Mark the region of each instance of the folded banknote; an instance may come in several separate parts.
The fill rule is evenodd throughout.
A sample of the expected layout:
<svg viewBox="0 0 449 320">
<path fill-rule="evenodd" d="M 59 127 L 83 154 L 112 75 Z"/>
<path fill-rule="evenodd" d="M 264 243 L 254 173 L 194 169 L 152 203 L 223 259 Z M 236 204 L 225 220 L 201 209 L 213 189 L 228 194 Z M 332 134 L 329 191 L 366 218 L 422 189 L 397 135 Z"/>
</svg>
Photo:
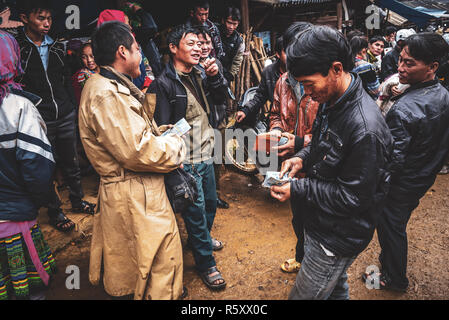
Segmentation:
<svg viewBox="0 0 449 320">
<path fill-rule="evenodd" d="M 183 118 L 177 122 L 172 128 L 166 131 L 161 135 L 164 136 L 171 134 L 175 134 L 179 136 L 182 136 L 188 132 L 191 128 L 191 127 L 185 119 L 186 118 Z"/>
<path fill-rule="evenodd" d="M 288 177 L 288 172 L 282 177 L 280 177 L 280 172 L 267 171 L 264 182 L 263 182 L 262 186 L 268 188 L 272 186 L 280 186 L 285 184 L 294 180 L 296 180 L 296 178 L 292 178 Z"/>
</svg>

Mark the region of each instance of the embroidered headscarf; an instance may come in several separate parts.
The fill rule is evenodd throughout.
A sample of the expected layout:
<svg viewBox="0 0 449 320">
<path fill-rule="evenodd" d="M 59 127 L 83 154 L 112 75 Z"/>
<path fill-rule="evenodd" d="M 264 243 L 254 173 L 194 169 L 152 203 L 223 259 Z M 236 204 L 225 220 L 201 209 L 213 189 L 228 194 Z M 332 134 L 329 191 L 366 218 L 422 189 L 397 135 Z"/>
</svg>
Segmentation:
<svg viewBox="0 0 449 320">
<path fill-rule="evenodd" d="M 12 88 L 20 90 L 22 89 L 22 86 L 14 81 L 15 78 L 23 74 L 23 70 L 21 66 L 20 49 L 18 44 L 14 37 L 10 34 L 4 31 L 0 31 L 0 105 L 2 104 L 3 100 Z"/>
</svg>

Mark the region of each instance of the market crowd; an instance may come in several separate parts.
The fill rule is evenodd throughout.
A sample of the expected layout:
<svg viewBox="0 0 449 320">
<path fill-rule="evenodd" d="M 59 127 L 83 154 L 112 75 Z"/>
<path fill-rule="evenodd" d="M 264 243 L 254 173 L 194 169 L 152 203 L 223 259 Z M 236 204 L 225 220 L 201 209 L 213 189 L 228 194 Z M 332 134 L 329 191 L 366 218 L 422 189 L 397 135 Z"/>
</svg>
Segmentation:
<svg viewBox="0 0 449 320">
<path fill-rule="evenodd" d="M 182 245 L 174 213 L 181 213 L 188 234 L 187 245 L 192 251 L 198 275 L 210 290 L 221 290 L 227 286 L 214 258 L 214 251 L 223 249 L 224 243 L 211 235 L 217 207 L 230 207 L 216 194 L 219 187 L 213 160 L 218 132 L 225 130 L 233 94 L 228 87 L 237 77 L 247 48 L 237 29 L 242 17 L 236 7 L 227 7 L 219 24 L 209 20 L 210 7 L 208 1 L 195 1 L 185 24 L 173 27 L 166 36 L 168 58 L 164 62 L 154 38 L 158 31 L 154 18 L 137 3 L 120 1 L 120 10 L 107 9 L 99 15 L 96 29 L 88 40 L 65 43 L 51 38 L 52 10 L 45 0 L 37 0 L 20 5 L 23 26 L 16 37 L 0 30 L 0 299 L 44 299 L 46 287 L 56 271 L 55 260 L 36 219 L 40 208 L 46 207 L 50 225 L 62 232 L 71 232 L 76 225 L 63 213 L 56 180 L 68 187 L 71 211 L 93 215 L 94 223 L 90 256 L 89 280 L 94 286 L 102 280 L 107 293 L 114 297 L 130 296 L 135 299 L 179 299 L 188 295 L 183 283 Z M 269 134 L 276 139 L 286 138 L 286 143 L 273 148 L 281 161 L 280 174 L 293 178 L 290 182 L 270 189 L 272 198 L 291 202 L 293 228 L 297 238 L 296 255 L 280 264 L 283 272 L 297 272 L 297 278 L 288 299 L 349 299 L 347 270 L 372 239 L 376 229 L 381 249 L 379 260 L 381 269 L 360 275 L 365 283 L 376 284 L 378 289 L 406 292 L 407 288 L 407 223 L 413 211 L 439 174 L 448 173 L 449 135 L 449 47 L 446 36 L 429 32 L 417 33 L 412 29 L 385 28 L 384 36 L 368 37 L 357 29 L 345 35 L 330 27 L 295 21 L 276 41 L 274 62 L 266 66 L 253 99 L 241 106 L 234 116 L 238 123 L 265 116 Z M 85 200 L 81 182 L 83 171 L 96 173 L 100 178 L 97 205 Z M 173 134 L 173 125 L 184 118 L 192 130 L 184 135 Z M 267 101 L 272 105 L 268 114 L 263 111 Z M 173 178 L 181 178 L 180 183 L 173 185 Z"/>
</svg>

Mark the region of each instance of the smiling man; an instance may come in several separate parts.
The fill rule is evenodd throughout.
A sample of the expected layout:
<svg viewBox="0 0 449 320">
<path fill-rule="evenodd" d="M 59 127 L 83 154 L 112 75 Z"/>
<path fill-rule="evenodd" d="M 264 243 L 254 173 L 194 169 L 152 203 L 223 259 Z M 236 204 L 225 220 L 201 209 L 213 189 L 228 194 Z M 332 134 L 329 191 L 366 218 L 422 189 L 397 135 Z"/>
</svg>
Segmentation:
<svg viewBox="0 0 449 320">
<path fill-rule="evenodd" d="M 381 211 L 381 201 L 386 195 L 386 188 L 388 177 L 386 170 L 388 159 L 392 145 L 392 137 L 376 103 L 366 92 L 359 77 L 349 72 L 353 67 L 351 50 L 348 42 L 341 33 L 329 27 L 315 26 L 298 35 L 296 40 L 287 48 L 287 70 L 298 81 L 302 82 L 306 93 L 320 104 L 312 132 L 312 142 L 293 157 L 282 164 L 281 176 L 288 171 L 291 178 L 301 171 L 306 173 L 306 178 L 296 180 L 283 186 L 271 188 L 271 195 L 282 202 L 291 198 L 292 207 L 296 209 L 303 220 L 305 240 L 303 260 L 289 299 L 349 299 L 346 271 L 360 252 L 364 250 L 372 239 L 377 219 Z"/>
<path fill-rule="evenodd" d="M 391 186 L 381 218 L 377 229 L 379 241 L 382 250 L 379 259 L 381 264 L 380 289 L 389 289 L 404 292 L 408 286 L 408 280 L 406 276 L 407 260 L 407 238 L 406 227 L 412 212 L 418 206 L 419 201 L 433 184 L 437 174 L 441 169 L 449 151 L 449 93 L 435 78 L 436 71 L 449 50 L 448 46 L 440 35 L 432 33 L 422 33 L 408 37 L 400 54 L 398 69 L 400 83 L 411 85 L 404 93 L 392 99 L 395 103 L 387 114 L 386 120 L 394 139 L 394 148 L 391 166 Z"/>
<path fill-rule="evenodd" d="M 221 289 L 225 287 L 226 283 L 217 268 L 213 254 L 213 250 L 221 249 L 223 244 L 219 241 L 210 237 L 210 233 L 216 213 L 217 203 L 217 197 L 212 154 L 214 145 L 214 132 L 211 125 L 214 105 L 224 105 L 226 100 L 227 90 L 227 82 L 220 72 L 214 58 L 202 61 L 203 69 L 198 66 L 202 53 L 202 43 L 199 38 L 200 30 L 184 25 L 175 28 L 167 37 L 167 42 L 170 52 L 171 58 L 164 71 L 151 85 L 149 91 L 157 95 L 157 103 L 155 113 L 155 119 L 158 125 L 174 124 L 184 117 L 192 128 L 185 140 L 188 150 L 188 155 L 183 169 L 195 176 L 199 193 L 198 200 L 181 214 L 185 223 L 197 270 L 205 284 L 212 289 Z"/>
</svg>

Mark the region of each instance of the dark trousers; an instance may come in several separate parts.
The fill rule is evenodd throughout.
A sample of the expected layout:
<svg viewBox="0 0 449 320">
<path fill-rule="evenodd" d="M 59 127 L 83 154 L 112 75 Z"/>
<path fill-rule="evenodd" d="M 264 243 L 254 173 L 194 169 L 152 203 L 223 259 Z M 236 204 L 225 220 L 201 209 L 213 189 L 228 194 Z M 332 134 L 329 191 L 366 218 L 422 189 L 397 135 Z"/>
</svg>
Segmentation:
<svg viewBox="0 0 449 320">
<path fill-rule="evenodd" d="M 203 272 L 217 264 L 213 256 L 212 243 L 210 233 L 216 213 L 217 203 L 217 199 L 214 170 L 213 164 L 201 163 L 197 164 L 184 164 L 184 170 L 194 176 L 197 182 L 198 192 L 198 200 L 184 212 L 182 214 L 188 235 L 188 241 L 192 247 L 192 251 L 197 270 Z"/>
<path fill-rule="evenodd" d="M 381 248 L 381 253 L 379 257 L 382 272 L 387 276 L 394 285 L 403 288 L 407 288 L 409 282 L 406 276 L 407 263 L 408 245 L 406 228 L 412 212 L 418 206 L 420 197 L 417 194 L 416 200 L 408 201 L 404 199 L 405 195 L 398 195 L 393 191 L 388 196 L 386 204 L 380 217 L 377 229 L 378 237 Z M 413 195 L 408 194 L 407 199 L 413 199 Z"/>
<path fill-rule="evenodd" d="M 297 238 L 295 258 L 296 261 L 301 263 L 304 257 L 304 224 L 303 219 L 301 215 L 301 211 L 296 203 L 297 202 L 292 199 L 291 204 L 292 213 L 293 217 L 292 220 L 292 224 L 295 234 Z"/>
<path fill-rule="evenodd" d="M 76 134 L 76 127 L 75 120 L 76 114 L 75 111 L 66 116 L 55 121 L 50 121 L 46 122 L 47 128 L 47 136 L 52 147 L 54 156 L 56 162 L 57 168 L 61 169 L 64 180 L 68 187 L 70 192 L 69 198 L 73 206 L 79 206 L 79 204 L 84 195 L 81 184 L 81 177 L 78 156 L 76 148 L 76 143 L 77 139 Z M 61 202 L 57 194 L 53 185 L 50 191 L 51 195 L 49 204 L 48 205 L 49 211 L 55 211 L 59 209 L 61 205 Z"/>
</svg>

